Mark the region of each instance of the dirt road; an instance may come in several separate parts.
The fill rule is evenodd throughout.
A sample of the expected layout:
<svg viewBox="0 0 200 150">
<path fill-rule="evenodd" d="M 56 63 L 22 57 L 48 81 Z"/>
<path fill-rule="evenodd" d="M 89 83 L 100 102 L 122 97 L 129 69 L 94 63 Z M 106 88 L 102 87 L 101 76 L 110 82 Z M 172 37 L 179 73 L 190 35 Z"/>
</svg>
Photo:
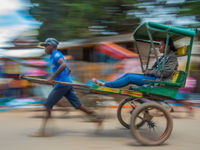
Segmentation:
<svg viewBox="0 0 200 150">
<path fill-rule="evenodd" d="M 54 118 L 51 123 L 53 123 L 48 128 L 54 135 L 53 137 L 43 138 L 33 138 L 26 135 L 35 131 L 40 127 L 41 121 L 41 112 L 13 111 L 0 113 L 0 150 L 53 150 L 57 149 L 62 150 L 100 150 L 98 149 L 105 150 L 141 150 L 145 149 L 152 150 L 198 150 L 200 145 L 200 112 L 198 109 L 194 118 L 174 118 L 174 127 L 173 132 L 170 138 L 163 145 L 154 147 L 148 147 L 142 146 L 135 140 L 132 137 L 128 130 L 124 129 L 119 123 L 117 119 L 115 118 L 106 119 L 104 125 L 104 129 L 96 134 L 96 124 L 85 121 L 84 117 L 81 113 L 73 112 L 68 113 L 70 114 L 65 114 L 62 112 L 54 113 Z M 111 111 L 114 115 L 115 110 Z"/>
</svg>

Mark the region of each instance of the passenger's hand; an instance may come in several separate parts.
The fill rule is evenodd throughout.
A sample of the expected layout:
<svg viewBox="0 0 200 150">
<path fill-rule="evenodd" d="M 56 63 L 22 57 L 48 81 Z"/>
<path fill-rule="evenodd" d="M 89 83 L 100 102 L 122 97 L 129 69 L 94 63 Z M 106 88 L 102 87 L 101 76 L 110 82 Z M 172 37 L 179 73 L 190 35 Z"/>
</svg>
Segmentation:
<svg viewBox="0 0 200 150">
<path fill-rule="evenodd" d="M 144 72 L 144 73 L 146 76 L 150 74 L 151 73 L 151 69 L 150 71 L 149 69 Z"/>
<path fill-rule="evenodd" d="M 46 84 L 53 85 L 53 78 L 52 77 L 48 77 L 46 82 L 48 83 Z"/>
</svg>

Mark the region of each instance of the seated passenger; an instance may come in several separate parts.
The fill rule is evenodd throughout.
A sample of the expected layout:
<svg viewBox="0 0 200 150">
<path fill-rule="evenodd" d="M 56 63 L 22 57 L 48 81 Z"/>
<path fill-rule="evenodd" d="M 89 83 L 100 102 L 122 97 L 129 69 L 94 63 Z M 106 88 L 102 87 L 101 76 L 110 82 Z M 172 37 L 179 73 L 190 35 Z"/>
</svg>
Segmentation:
<svg viewBox="0 0 200 150">
<path fill-rule="evenodd" d="M 143 84 L 148 84 L 148 82 L 143 81 L 144 79 L 149 80 L 157 80 L 168 81 L 172 79 L 174 72 L 176 72 L 178 67 L 178 63 L 177 58 L 175 54 L 176 49 L 175 48 L 172 40 L 170 37 L 169 42 L 166 57 L 165 63 L 165 67 L 163 71 L 158 70 L 158 66 L 157 62 L 155 62 L 151 69 L 146 70 L 144 73 L 144 74 L 131 73 L 127 73 L 121 77 L 111 82 L 102 82 L 94 78 L 91 80 L 96 84 L 102 86 L 104 86 L 114 88 L 120 88 L 126 86 L 130 84 L 134 84 L 140 86 L 145 85 Z M 165 52 L 165 44 L 166 40 L 164 41 L 163 41 L 164 40 L 160 41 L 159 49 L 160 53 L 164 53 Z M 164 62 L 164 54 L 159 59 L 159 64 L 161 67 Z"/>
</svg>

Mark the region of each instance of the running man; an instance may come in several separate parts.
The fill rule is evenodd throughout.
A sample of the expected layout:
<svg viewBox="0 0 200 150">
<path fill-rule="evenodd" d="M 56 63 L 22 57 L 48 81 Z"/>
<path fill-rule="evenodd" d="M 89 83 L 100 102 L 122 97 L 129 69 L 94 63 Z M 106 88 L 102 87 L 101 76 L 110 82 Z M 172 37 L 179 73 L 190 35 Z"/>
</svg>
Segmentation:
<svg viewBox="0 0 200 150">
<path fill-rule="evenodd" d="M 94 112 L 88 109 L 82 105 L 80 101 L 76 95 L 72 86 L 63 85 L 57 84 L 55 84 L 53 89 L 49 95 L 44 105 L 46 109 L 46 116 L 43 123 L 41 130 L 38 136 L 45 136 L 45 130 L 48 119 L 51 118 L 51 112 L 53 107 L 63 96 L 68 99 L 68 100 L 72 105 L 74 107 L 86 113 L 87 115 L 92 116 L 93 119 L 94 117 L 94 121 L 98 123 L 100 126 L 103 120 L 102 117 L 101 117 Z M 40 44 L 45 47 L 45 51 L 46 53 L 51 55 L 50 59 L 52 70 L 52 76 L 48 77 L 47 82 L 47 84 L 53 85 L 53 81 L 72 82 L 70 75 L 69 75 L 71 71 L 67 65 L 67 62 L 61 52 L 57 50 L 57 47 L 59 43 L 56 39 L 52 38 L 47 38 L 44 43 Z"/>
</svg>

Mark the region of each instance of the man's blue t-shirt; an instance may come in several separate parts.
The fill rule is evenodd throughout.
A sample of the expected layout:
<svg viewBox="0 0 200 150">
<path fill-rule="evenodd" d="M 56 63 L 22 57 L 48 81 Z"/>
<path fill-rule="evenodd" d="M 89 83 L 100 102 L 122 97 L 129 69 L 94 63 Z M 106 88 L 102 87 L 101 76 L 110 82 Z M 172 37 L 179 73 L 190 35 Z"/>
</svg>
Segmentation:
<svg viewBox="0 0 200 150">
<path fill-rule="evenodd" d="M 51 55 L 50 59 L 52 70 L 53 75 L 56 72 L 60 66 L 60 63 L 59 65 L 58 61 L 61 57 L 67 64 L 67 62 L 62 53 L 56 49 L 55 49 Z M 66 67 L 63 71 L 54 78 L 55 81 L 69 82 L 73 82 L 72 81 L 69 75 L 68 71 L 68 67 Z M 66 85 L 55 84 L 55 87 L 62 87 Z"/>
</svg>

